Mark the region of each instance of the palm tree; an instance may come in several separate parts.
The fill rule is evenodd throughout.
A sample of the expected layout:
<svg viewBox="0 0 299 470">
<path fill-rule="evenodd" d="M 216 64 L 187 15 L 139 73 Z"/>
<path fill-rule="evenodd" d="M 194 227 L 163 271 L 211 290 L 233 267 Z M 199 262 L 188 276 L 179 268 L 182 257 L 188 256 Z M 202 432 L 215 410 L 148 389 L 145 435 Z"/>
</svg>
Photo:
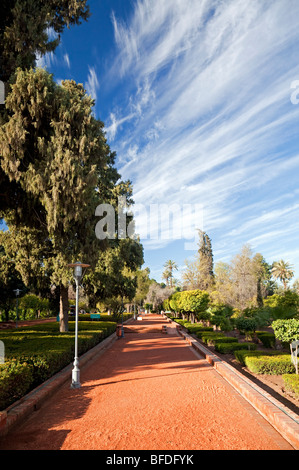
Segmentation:
<svg viewBox="0 0 299 470">
<path fill-rule="evenodd" d="M 167 278 L 169 279 L 170 283 L 170 287 L 173 287 L 173 270 L 178 270 L 178 266 L 177 265 L 174 261 L 170 260 L 168 260 L 164 265 L 164 266 L 166 269 L 166 270 L 163 274 L 165 273 L 165 276 L 167 272 Z"/>
<path fill-rule="evenodd" d="M 292 267 L 288 262 L 281 260 L 273 263 L 271 271 L 272 275 L 275 279 L 278 279 L 283 283 L 285 291 L 287 289 L 287 285 L 290 280 L 294 275 L 293 265 Z"/>
<path fill-rule="evenodd" d="M 166 284 L 168 288 L 169 286 L 170 273 L 169 270 L 165 270 L 162 274 L 162 279 L 166 281 Z"/>
</svg>

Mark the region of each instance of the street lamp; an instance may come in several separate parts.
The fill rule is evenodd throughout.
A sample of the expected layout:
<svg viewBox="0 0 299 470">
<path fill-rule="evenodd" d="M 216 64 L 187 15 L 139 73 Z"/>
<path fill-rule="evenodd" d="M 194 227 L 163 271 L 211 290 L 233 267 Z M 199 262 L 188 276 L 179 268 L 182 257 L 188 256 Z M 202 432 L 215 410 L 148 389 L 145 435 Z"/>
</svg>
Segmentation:
<svg viewBox="0 0 299 470">
<path fill-rule="evenodd" d="M 72 381 L 71 388 L 81 388 L 80 379 L 79 361 L 78 356 L 78 325 L 79 303 L 79 287 L 80 281 L 83 276 L 83 268 L 87 268 L 91 265 L 79 263 L 81 262 L 76 262 L 67 266 L 74 268 L 74 276 L 76 284 L 76 306 L 75 329 L 75 351 L 74 364 L 73 362 L 74 367 L 72 371 Z"/>
<path fill-rule="evenodd" d="M 16 328 L 18 328 L 18 298 L 20 294 L 21 290 L 19 289 L 15 289 L 14 291 L 16 295 Z"/>
</svg>

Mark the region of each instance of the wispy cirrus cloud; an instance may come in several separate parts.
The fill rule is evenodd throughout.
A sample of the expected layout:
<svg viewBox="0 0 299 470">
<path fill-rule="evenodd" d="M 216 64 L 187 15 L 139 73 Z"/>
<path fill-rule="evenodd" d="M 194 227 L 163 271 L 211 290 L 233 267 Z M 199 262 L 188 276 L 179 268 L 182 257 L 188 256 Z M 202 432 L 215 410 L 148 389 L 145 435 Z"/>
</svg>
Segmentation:
<svg viewBox="0 0 299 470">
<path fill-rule="evenodd" d="M 88 95 L 90 95 L 95 101 L 97 98 L 97 94 L 100 87 L 100 85 L 97 74 L 95 68 L 96 67 L 90 67 L 89 65 L 88 69 L 89 71 L 87 81 L 85 84 L 85 87 Z"/>
<path fill-rule="evenodd" d="M 141 0 L 136 2 L 132 17 L 125 23 L 112 16 L 117 53 L 109 71 L 114 78 L 114 89 L 126 86 L 126 101 L 122 95 L 113 128 L 113 142 L 119 156 L 122 176 L 132 178 L 134 185 L 134 199 L 138 202 L 200 202 L 205 208 L 205 226 L 207 231 L 211 230 L 220 246 L 231 248 L 231 239 L 233 232 L 239 244 L 252 239 L 257 245 L 264 240 L 263 231 L 268 232 L 272 245 L 281 243 L 281 229 L 275 226 L 283 214 L 283 224 L 292 225 L 298 213 L 282 200 L 280 209 L 270 202 L 272 192 L 279 196 L 290 192 L 295 201 L 297 184 L 299 107 L 290 102 L 290 86 L 299 76 L 297 54 L 299 38 L 299 3 L 295 0 L 281 0 L 246 2 L 242 0 L 202 0 L 162 0 L 158 2 Z M 267 201 L 267 209 L 273 217 L 263 217 L 263 201 Z M 289 244 L 298 242 L 294 231 L 289 231 Z M 132 147 L 135 151 L 132 159 Z"/>
</svg>

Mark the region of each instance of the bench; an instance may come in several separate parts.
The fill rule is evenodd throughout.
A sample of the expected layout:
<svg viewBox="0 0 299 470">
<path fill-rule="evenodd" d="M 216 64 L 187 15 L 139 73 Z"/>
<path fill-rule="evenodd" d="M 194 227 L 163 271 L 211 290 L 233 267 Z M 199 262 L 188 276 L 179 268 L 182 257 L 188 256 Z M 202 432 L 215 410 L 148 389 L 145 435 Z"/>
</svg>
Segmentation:
<svg viewBox="0 0 299 470">
<path fill-rule="evenodd" d="M 90 319 L 93 320 L 100 320 L 101 316 L 100 314 L 90 314 Z"/>
</svg>

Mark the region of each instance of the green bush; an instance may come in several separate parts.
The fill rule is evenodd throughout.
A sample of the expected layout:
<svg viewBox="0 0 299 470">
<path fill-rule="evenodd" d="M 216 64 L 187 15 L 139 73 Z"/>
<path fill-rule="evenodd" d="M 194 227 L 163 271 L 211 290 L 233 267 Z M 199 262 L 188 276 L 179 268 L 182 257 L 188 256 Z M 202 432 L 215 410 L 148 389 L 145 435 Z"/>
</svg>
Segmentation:
<svg viewBox="0 0 299 470">
<path fill-rule="evenodd" d="M 224 336 L 222 337 L 217 338 L 214 340 L 216 344 L 218 342 L 227 343 L 238 343 L 238 339 L 233 337 L 228 337 Z"/>
<path fill-rule="evenodd" d="M 227 354 L 232 353 L 237 350 L 242 349 L 251 350 L 255 350 L 256 348 L 256 344 L 247 342 L 241 343 L 232 342 L 228 343 L 218 343 L 218 341 L 215 345 L 215 350 L 223 354 Z"/>
<path fill-rule="evenodd" d="M 221 321 L 219 326 L 220 326 L 221 331 L 226 332 L 232 331 L 233 329 L 232 321 L 228 318 L 223 318 Z"/>
<path fill-rule="evenodd" d="M 257 321 L 253 318 L 238 317 L 235 321 L 236 328 L 242 333 L 249 332 L 253 332 L 256 330 L 257 326 Z"/>
<path fill-rule="evenodd" d="M 206 334 L 207 333 L 213 333 L 213 328 L 211 327 L 203 327 L 198 330 L 197 330 L 195 334 L 196 334 L 196 336 L 200 339 L 202 339 L 202 336 Z"/>
<path fill-rule="evenodd" d="M 295 372 L 295 368 L 291 360 L 291 355 L 283 354 L 277 354 L 275 355 L 269 355 L 251 356 L 246 358 L 246 364 L 249 370 L 254 373 L 259 374 L 275 375 L 292 374 Z"/>
<path fill-rule="evenodd" d="M 256 332 L 257 337 L 262 343 L 266 348 L 275 348 L 275 341 L 276 341 L 274 333 L 262 332 Z"/>
<path fill-rule="evenodd" d="M 208 344 L 212 344 L 211 342 L 217 339 L 222 339 L 226 338 L 226 336 L 220 333 L 214 332 L 206 332 L 201 336 L 201 340 L 205 343 Z"/>
<path fill-rule="evenodd" d="M 3 410 L 9 406 L 14 402 L 22 397 L 30 390 L 33 379 L 33 370 L 32 366 L 26 363 L 21 363 L 16 360 L 12 360 L 0 365 L 0 411 Z"/>
<path fill-rule="evenodd" d="M 189 333 L 194 334 L 198 332 L 203 331 L 205 328 L 204 329 L 203 325 L 196 323 L 192 324 L 190 323 L 186 323 L 185 322 L 184 327 L 188 329 L 187 330 Z M 213 330 L 212 327 L 211 330 Z"/>
<path fill-rule="evenodd" d="M 188 323 L 188 320 L 178 319 L 179 318 L 175 319 L 175 322 L 181 325 L 182 326 L 184 326 L 185 323 Z"/>
<path fill-rule="evenodd" d="M 283 320 L 279 319 L 281 320 L 277 320 L 272 323 L 272 327 L 274 331 L 275 337 L 282 342 L 290 344 L 292 342 L 296 340 L 299 340 L 299 320 L 295 319 Z"/>
<path fill-rule="evenodd" d="M 205 342 L 210 346 L 215 346 L 216 348 L 216 344 L 221 343 L 238 343 L 238 341 L 236 338 L 232 338 L 224 336 L 218 336 L 214 335 L 216 336 L 206 337 L 206 340 L 203 342 Z"/>
<path fill-rule="evenodd" d="M 236 350 L 235 349 L 234 353 L 236 360 L 243 366 L 247 366 L 247 357 L 256 356 L 265 356 L 265 352 L 262 351 Z M 287 355 L 284 353 L 282 353 L 274 351 L 269 351 L 271 352 L 267 352 L 267 356 L 272 355 Z"/>
<path fill-rule="evenodd" d="M 295 394 L 296 397 L 299 398 L 299 375 L 297 374 L 285 374 L 282 376 L 284 385 L 286 389 L 287 390 Z"/>
</svg>

